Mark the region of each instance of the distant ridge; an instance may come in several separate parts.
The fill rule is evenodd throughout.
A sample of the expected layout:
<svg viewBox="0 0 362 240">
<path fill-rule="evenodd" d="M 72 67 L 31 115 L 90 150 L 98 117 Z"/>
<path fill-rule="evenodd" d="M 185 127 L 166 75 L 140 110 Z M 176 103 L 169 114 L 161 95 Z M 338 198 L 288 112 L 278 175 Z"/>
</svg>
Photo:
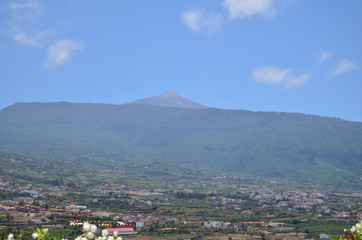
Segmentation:
<svg viewBox="0 0 362 240">
<path fill-rule="evenodd" d="M 362 155 L 362 122 L 352 122 L 339 119 L 292 113 L 262 112 L 255 112 L 244 110 L 230 110 L 210 108 L 164 107 L 145 104 L 105 104 L 57 102 L 59 103 L 17 103 L 0 110 L 0 151 L 27 154 L 58 159 L 69 159 L 76 164 L 86 161 L 96 166 L 105 165 L 142 163 L 151 161 L 158 164 L 169 163 L 177 167 L 181 165 L 204 168 L 219 173 L 231 172 L 251 175 L 264 178 L 277 178 L 300 183 L 316 183 L 326 186 L 361 189 Z M 163 95 L 165 99 L 173 98 L 175 93 L 169 92 Z M 0 158 L 0 171 L 4 169 Z"/>
<path fill-rule="evenodd" d="M 160 96 L 151 97 L 142 99 L 132 102 L 130 103 L 135 104 L 143 104 L 161 106 L 173 107 L 188 108 L 206 108 L 208 107 L 198 103 L 184 97 L 171 90 L 167 91 L 167 92 Z"/>
</svg>

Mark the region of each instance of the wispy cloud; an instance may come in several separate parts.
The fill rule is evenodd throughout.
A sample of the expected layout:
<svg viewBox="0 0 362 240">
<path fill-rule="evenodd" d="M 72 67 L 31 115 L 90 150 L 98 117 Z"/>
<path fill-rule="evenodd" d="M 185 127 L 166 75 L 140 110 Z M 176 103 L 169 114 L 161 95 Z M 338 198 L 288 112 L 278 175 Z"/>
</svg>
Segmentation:
<svg viewBox="0 0 362 240">
<path fill-rule="evenodd" d="M 37 21 L 43 11 L 41 6 L 39 2 L 35 0 L 28 0 L 23 3 L 24 4 L 21 3 L 13 2 L 9 4 L 9 8 L 12 10 L 13 14 L 12 18 L 14 22 L 15 20 L 18 24 L 19 22 L 20 21 L 30 21 L 34 22 Z"/>
<path fill-rule="evenodd" d="M 270 18 L 276 15 L 276 10 L 274 6 L 273 5 L 273 0 L 224 0 L 223 5 L 228 11 L 229 15 L 229 19 L 232 20 L 239 18 L 240 19 L 251 17 L 257 15 Z"/>
<path fill-rule="evenodd" d="M 13 2 L 9 4 L 9 7 L 14 10 L 18 10 L 29 9 L 37 12 L 41 12 L 42 10 L 40 5 L 37 1 L 33 0 L 28 0 L 24 2 L 26 3 L 20 4 L 22 3 Z"/>
<path fill-rule="evenodd" d="M 43 68 L 45 69 L 57 67 L 62 65 L 69 61 L 73 53 L 77 50 L 81 50 L 85 48 L 85 44 L 81 42 L 72 41 L 72 40 L 63 39 L 56 42 L 48 48 L 47 57 L 45 61 L 44 60 Z"/>
<path fill-rule="evenodd" d="M 36 47 L 43 45 L 49 37 L 57 32 L 53 29 L 37 30 L 39 20 L 43 11 L 41 4 L 35 0 L 28 0 L 23 3 L 15 2 L 10 3 L 7 7 L 8 7 L 10 16 L 7 26 L 7 33 L 9 37 L 13 39 L 17 43 L 29 46 Z"/>
<path fill-rule="evenodd" d="M 221 30 L 221 26 L 223 21 L 223 17 L 219 14 L 214 12 L 208 12 L 204 10 L 192 10 L 182 13 L 182 14 L 181 18 L 185 25 L 192 30 L 197 32 L 200 31 L 204 31 L 208 33 L 213 33 Z"/>
<path fill-rule="evenodd" d="M 79 42 L 68 39 L 64 39 L 55 41 L 54 36 L 58 34 L 56 29 L 50 28 L 43 28 L 44 23 L 42 21 L 41 23 L 43 10 L 42 6 L 38 0 L 27 0 L 23 1 L 15 1 L 5 6 L 8 14 L 8 20 L 3 28 L 7 29 L 4 32 L 7 36 L 13 39 L 16 43 L 30 47 L 37 47 L 46 50 L 45 46 L 50 45 L 47 50 L 47 56 L 43 63 L 43 69 L 58 67 L 68 62 L 75 51 L 84 49 L 86 45 L 82 42 Z"/>
<path fill-rule="evenodd" d="M 34 47 L 43 45 L 48 39 L 50 36 L 56 33 L 56 31 L 52 29 L 48 29 L 48 30 L 37 32 L 31 35 L 23 31 L 19 30 L 17 30 L 13 32 L 10 34 L 13 39 L 18 43 Z"/>
<path fill-rule="evenodd" d="M 289 69 L 283 69 L 275 67 L 265 66 L 255 70 L 254 71 L 252 74 L 252 77 L 256 80 L 264 83 L 271 84 L 277 84 L 283 82 L 291 71 L 293 70 Z"/>
<path fill-rule="evenodd" d="M 323 62 L 327 60 L 332 56 L 334 52 L 332 51 L 327 51 L 325 52 L 321 52 L 318 59 L 318 62 Z"/>
<path fill-rule="evenodd" d="M 354 63 L 347 59 L 342 59 L 337 63 L 335 67 L 332 71 L 333 76 L 334 75 L 338 75 L 345 72 L 349 72 L 351 71 L 358 70 L 358 66 Z"/>
<path fill-rule="evenodd" d="M 220 31 L 224 21 L 227 17 L 230 21 L 237 19 L 242 19 L 251 17 L 256 16 L 262 16 L 267 18 L 271 18 L 276 16 L 278 7 L 286 6 L 292 3 L 297 0 L 223 0 L 221 4 L 223 8 L 227 9 L 228 14 L 219 14 L 219 13 L 202 10 L 191 10 L 183 13 L 181 17 L 186 26 L 190 28 L 191 30 L 196 31 L 206 30 L 207 33 Z"/>
<path fill-rule="evenodd" d="M 305 85 L 311 78 L 309 74 L 303 74 L 299 76 L 290 76 L 286 79 L 285 86 L 289 88 L 290 87 Z"/>
<path fill-rule="evenodd" d="M 264 83 L 273 85 L 277 84 L 281 84 L 288 88 L 290 87 L 303 85 L 307 83 L 307 82 L 310 78 L 310 74 L 303 74 L 299 76 L 295 76 L 291 74 L 293 70 L 292 69 L 284 68 L 284 69 L 276 67 L 268 66 L 264 66 L 253 71 L 252 76 L 254 80 Z"/>
</svg>

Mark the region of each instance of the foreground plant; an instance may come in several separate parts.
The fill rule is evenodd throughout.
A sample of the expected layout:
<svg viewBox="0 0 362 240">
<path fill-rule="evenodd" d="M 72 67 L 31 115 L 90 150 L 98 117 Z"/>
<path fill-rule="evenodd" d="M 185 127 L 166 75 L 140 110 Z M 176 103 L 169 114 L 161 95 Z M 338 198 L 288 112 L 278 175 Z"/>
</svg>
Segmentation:
<svg viewBox="0 0 362 240">
<path fill-rule="evenodd" d="M 118 232 L 114 231 L 113 235 L 109 235 L 108 231 L 104 228 L 101 232 L 101 236 L 97 237 L 95 236 L 97 229 L 96 225 L 91 225 L 87 222 L 83 222 L 83 234 L 74 239 L 77 240 L 93 240 L 91 239 L 98 240 L 122 240 L 122 237 L 118 236 Z M 31 235 L 34 240 L 69 240 L 63 237 L 61 233 L 56 235 L 51 235 L 48 230 L 47 228 L 43 229 L 41 229 L 37 228 L 35 232 Z M 7 240 L 15 240 L 14 235 L 11 233 L 7 236 Z M 19 235 L 16 239 L 16 240 L 20 240 L 21 239 L 21 235 Z"/>
<path fill-rule="evenodd" d="M 122 240 L 122 237 L 118 237 L 118 232 L 116 231 L 115 230 L 114 235 L 111 236 L 106 229 L 103 229 L 100 237 L 95 237 L 95 234 L 97 230 L 97 227 L 94 225 L 90 225 L 89 223 L 85 222 L 83 224 L 83 230 L 84 234 L 80 236 L 79 236 L 74 240 L 88 240 L 92 239 L 99 240 Z"/>
<path fill-rule="evenodd" d="M 9 240 L 15 240 L 14 235 L 11 233 L 10 233 L 7 238 Z M 15 239 L 19 239 L 20 240 L 22 236 L 21 234 Z"/>
<path fill-rule="evenodd" d="M 362 235 L 362 219 L 361 221 L 351 228 L 350 231 L 347 231 L 345 228 L 345 234 L 341 236 L 333 237 L 330 238 L 333 240 L 346 240 L 344 239 L 351 240 L 362 240 L 361 233 Z"/>
</svg>

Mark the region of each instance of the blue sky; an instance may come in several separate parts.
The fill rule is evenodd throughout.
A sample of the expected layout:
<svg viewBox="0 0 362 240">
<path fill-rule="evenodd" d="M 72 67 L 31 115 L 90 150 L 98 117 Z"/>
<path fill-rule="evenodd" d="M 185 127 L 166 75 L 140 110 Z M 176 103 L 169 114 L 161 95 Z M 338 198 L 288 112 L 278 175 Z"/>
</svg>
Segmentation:
<svg viewBox="0 0 362 240">
<path fill-rule="evenodd" d="M 142 98 L 160 95 L 171 89 L 186 97 L 207 106 L 228 109 L 244 109 L 258 111 L 297 112 L 335 117 L 362 122 L 362 0 L 322 0 L 318 1 L 296 0 L 112 0 L 105 1 L 87 0 L 21 0 L 17 1 L 1 0 L 0 5 L 0 109 L 17 102 L 55 102 L 60 101 L 122 104 Z"/>
</svg>

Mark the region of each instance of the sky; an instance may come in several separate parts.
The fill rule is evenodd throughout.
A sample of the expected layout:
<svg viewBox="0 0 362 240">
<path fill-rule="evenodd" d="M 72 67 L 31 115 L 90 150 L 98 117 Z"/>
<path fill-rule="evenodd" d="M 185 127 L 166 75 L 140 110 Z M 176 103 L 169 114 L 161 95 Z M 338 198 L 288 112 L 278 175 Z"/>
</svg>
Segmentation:
<svg viewBox="0 0 362 240">
<path fill-rule="evenodd" d="M 161 95 L 170 89 L 183 96 L 207 106 L 225 109 L 242 109 L 256 111 L 295 112 L 341 118 L 346 120 L 362 122 L 362 0 L 321 0 L 317 1 L 303 0 L 111 0 L 104 1 L 93 0 L 0 0 L 0 110 L 16 102 L 76 102 L 122 104 L 143 98 Z"/>
</svg>

